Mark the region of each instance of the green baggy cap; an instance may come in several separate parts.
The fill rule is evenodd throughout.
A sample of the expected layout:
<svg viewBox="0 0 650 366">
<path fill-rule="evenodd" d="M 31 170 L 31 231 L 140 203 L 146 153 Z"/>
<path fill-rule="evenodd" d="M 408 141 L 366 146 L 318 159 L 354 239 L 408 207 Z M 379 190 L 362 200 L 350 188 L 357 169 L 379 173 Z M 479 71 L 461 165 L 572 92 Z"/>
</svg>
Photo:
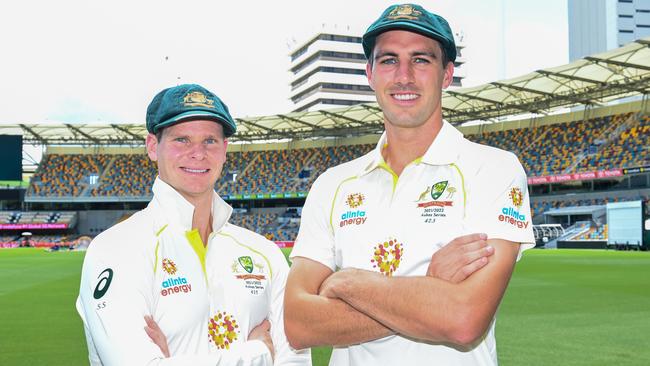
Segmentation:
<svg viewBox="0 0 650 366">
<path fill-rule="evenodd" d="M 453 62 L 456 58 L 456 47 L 452 32 L 447 21 L 443 17 L 429 12 L 419 5 L 411 4 L 404 4 L 389 6 L 376 21 L 370 25 L 362 39 L 362 44 L 366 58 L 370 59 L 376 41 L 376 37 L 382 33 L 392 30 L 404 30 L 417 33 L 440 42 L 449 60 Z"/>
<path fill-rule="evenodd" d="M 165 89 L 157 94 L 153 99 L 147 108 L 146 121 L 146 127 L 149 132 L 154 134 L 163 128 L 181 122 L 200 119 L 208 120 L 212 120 L 222 125 L 225 137 L 233 135 L 236 131 L 236 125 L 228 110 L 227 106 L 214 94 L 200 85 L 192 84 L 185 84 Z"/>
</svg>

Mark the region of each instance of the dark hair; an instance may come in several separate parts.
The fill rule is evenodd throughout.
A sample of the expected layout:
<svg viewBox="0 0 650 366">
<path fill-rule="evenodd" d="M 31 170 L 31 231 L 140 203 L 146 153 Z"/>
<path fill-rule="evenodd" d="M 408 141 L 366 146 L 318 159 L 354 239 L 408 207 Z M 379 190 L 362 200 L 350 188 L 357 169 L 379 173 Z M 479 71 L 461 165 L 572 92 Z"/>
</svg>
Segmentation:
<svg viewBox="0 0 650 366">
<path fill-rule="evenodd" d="M 158 143 L 161 141 L 164 129 L 165 128 L 162 128 L 158 130 L 155 134 L 156 139 Z"/>
</svg>

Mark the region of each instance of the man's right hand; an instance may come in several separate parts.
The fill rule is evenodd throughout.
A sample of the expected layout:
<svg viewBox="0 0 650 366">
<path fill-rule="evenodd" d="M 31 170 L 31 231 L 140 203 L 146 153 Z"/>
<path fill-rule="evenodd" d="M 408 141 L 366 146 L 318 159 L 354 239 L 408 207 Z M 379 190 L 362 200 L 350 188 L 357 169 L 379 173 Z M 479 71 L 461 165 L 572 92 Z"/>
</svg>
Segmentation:
<svg viewBox="0 0 650 366">
<path fill-rule="evenodd" d="M 147 325 L 143 328 L 152 341 L 159 347 L 165 358 L 170 357 L 170 354 L 166 337 L 162 330 L 159 328 L 158 324 L 154 321 L 152 316 L 148 315 L 144 317 L 146 324 Z"/>
<path fill-rule="evenodd" d="M 487 244 L 487 234 L 471 234 L 456 238 L 433 254 L 427 272 L 427 276 L 433 277 L 454 283 L 458 283 L 463 281 L 475 272 L 484 267 L 488 262 L 488 257 L 494 253 L 494 249 Z"/>
<path fill-rule="evenodd" d="M 265 320 L 252 329 L 248 337 L 248 340 L 259 340 L 263 342 L 269 349 L 271 353 L 272 358 L 274 358 L 274 347 L 270 333 L 270 322 L 265 319 Z"/>
</svg>

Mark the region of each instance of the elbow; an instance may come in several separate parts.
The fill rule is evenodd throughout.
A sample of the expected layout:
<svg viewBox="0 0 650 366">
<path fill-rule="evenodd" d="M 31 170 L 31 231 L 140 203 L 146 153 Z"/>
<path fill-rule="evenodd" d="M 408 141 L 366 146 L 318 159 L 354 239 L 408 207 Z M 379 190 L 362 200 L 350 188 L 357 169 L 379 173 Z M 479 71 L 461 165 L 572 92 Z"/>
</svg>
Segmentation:
<svg viewBox="0 0 650 366">
<path fill-rule="evenodd" d="M 307 348 L 310 346 L 305 342 L 306 338 L 302 335 L 305 333 L 298 321 L 290 319 L 286 315 L 285 317 L 284 324 L 286 337 L 289 344 L 293 349 L 298 350 Z"/>
<path fill-rule="evenodd" d="M 454 320 L 450 319 L 444 327 L 442 328 L 433 324 L 429 325 L 421 324 L 420 330 L 416 330 L 416 334 L 419 334 L 421 339 L 433 342 L 440 342 L 449 343 L 460 347 L 461 348 L 469 348 L 477 342 L 482 339 L 486 329 L 474 325 L 468 322 L 465 322 L 460 319 Z"/>
<path fill-rule="evenodd" d="M 308 348 L 308 346 L 300 341 L 299 338 L 286 336 L 288 340 L 290 347 L 294 350 L 300 350 Z"/>
<path fill-rule="evenodd" d="M 287 340 L 292 349 L 298 350 L 308 348 L 310 345 L 306 343 L 308 334 L 309 336 L 308 330 L 304 326 L 302 322 L 296 317 L 295 312 L 290 311 L 288 308 L 285 308 L 284 317 L 284 329 Z"/>
<path fill-rule="evenodd" d="M 465 327 L 461 327 L 451 334 L 449 341 L 454 344 L 462 348 L 471 348 L 477 343 L 482 340 L 486 332 L 482 329 L 475 327 L 471 327 L 467 326 Z"/>
<path fill-rule="evenodd" d="M 470 306 L 465 306 L 463 311 L 461 311 L 453 322 L 448 334 L 448 341 L 463 348 L 471 348 L 483 339 L 492 321 L 492 317 L 486 315 L 480 314 L 480 312 Z"/>
</svg>

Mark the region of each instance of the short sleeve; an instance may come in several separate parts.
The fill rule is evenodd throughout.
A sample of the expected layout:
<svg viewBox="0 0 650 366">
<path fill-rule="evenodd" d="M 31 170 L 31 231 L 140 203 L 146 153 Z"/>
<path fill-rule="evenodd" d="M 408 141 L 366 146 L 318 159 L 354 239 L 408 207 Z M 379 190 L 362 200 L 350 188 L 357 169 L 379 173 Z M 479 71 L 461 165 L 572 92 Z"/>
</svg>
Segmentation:
<svg viewBox="0 0 650 366">
<path fill-rule="evenodd" d="M 321 175 L 314 183 L 311 188 L 302 211 L 301 222 L 298 235 L 295 242 L 290 258 L 303 257 L 319 262 L 328 267 L 334 272 L 336 268 L 335 255 L 335 246 L 333 232 L 330 221 L 331 207 L 334 194 L 328 184 L 325 176 Z"/>
<path fill-rule="evenodd" d="M 271 323 L 271 335 L 275 351 L 274 365 L 297 366 L 307 366 L 312 364 L 311 357 L 311 352 L 309 348 L 301 350 L 296 350 L 291 347 L 287 339 L 284 327 L 284 295 L 289 269 L 284 256 L 274 244 L 270 244 L 275 247 L 273 255 L 274 271 L 269 315 L 269 319 Z"/>
<path fill-rule="evenodd" d="M 535 244 L 530 207 L 530 201 L 526 175 L 520 163 L 514 154 L 500 151 L 498 155 L 482 166 L 469 184 L 470 190 L 467 201 L 466 221 L 466 231 L 471 232 L 481 232 L 486 233 L 489 239 L 502 239 L 522 244 L 520 253 L 524 250 L 534 247 Z"/>
</svg>

